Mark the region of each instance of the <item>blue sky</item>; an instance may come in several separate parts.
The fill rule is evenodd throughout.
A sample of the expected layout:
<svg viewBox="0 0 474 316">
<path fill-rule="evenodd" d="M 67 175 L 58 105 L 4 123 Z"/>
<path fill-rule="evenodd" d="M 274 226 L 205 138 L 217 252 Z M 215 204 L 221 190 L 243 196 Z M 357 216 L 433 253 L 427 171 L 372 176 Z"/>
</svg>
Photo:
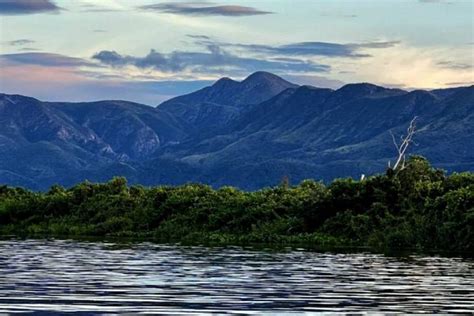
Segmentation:
<svg viewBox="0 0 474 316">
<path fill-rule="evenodd" d="M 326 1 L 283 0 L 279 1 L 188 1 L 127 0 L 0 0 L 0 92 L 30 95 L 45 100 L 82 101 L 104 99 L 123 99 L 155 105 L 168 98 L 198 89 L 223 76 L 240 79 L 257 70 L 271 71 L 296 83 L 336 88 L 346 83 L 365 82 L 408 89 L 423 88 L 441 88 L 474 84 L 474 1 L 430 0 L 382 1 L 378 0 Z"/>
</svg>

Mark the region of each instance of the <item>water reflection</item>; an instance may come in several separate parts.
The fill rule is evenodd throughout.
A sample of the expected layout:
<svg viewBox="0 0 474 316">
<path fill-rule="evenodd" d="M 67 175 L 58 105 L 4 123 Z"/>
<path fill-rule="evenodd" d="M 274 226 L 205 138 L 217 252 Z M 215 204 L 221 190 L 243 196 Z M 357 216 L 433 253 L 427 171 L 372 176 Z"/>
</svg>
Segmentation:
<svg viewBox="0 0 474 316">
<path fill-rule="evenodd" d="M 247 251 L 240 248 L 216 248 L 167 246 L 144 243 L 126 247 L 118 247 L 112 243 L 93 243 L 66 241 L 7 240 L 0 242 L 0 313 L 24 311 L 49 311 L 64 312 L 73 311 L 103 313 L 108 312 L 134 313 L 141 312 L 170 314 L 175 313 L 260 313 L 318 312 L 322 311 L 337 312 L 377 311 L 382 312 L 417 312 L 474 313 L 474 262 L 468 259 L 412 256 L 402 259 L 373 254 L 339 254 L 298 251 L 282 252 Z"/>
</svg>

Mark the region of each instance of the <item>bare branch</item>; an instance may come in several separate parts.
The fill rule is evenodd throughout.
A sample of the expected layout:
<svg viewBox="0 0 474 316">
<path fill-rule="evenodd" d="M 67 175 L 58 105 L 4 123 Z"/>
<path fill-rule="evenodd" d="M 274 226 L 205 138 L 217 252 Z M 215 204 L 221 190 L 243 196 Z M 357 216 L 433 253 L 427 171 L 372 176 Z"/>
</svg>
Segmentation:
<svg viewBox="0 0 474 316">
<path fill-rule="evenodd" d="M 392 169 L 394 170 L 401 166 L 401 170 L 405 168 L 405 154 L 410 144 L 413 143 L 413 137 L 416 131 L 416 121 L 417 117 L 415 116 L 410 122 L 410 123 L 407 129 L 407 133 L 406 136 L 401 135 L 401 143 L 399 144 L 396 142 L 392 132 L 390 130 L 391 136 L 392 134 L 392 139 L 398 152 L 398 157 Z"/>
<path fill-rule="evenodd" d="M 392 131 L 391 129 L 390 131 L 389 131 L 392 137 L 392 140 L 397 150 L 398 152 L 399 150 L 399 148 L 395 138 L 395 136 Z"/>
</svg>

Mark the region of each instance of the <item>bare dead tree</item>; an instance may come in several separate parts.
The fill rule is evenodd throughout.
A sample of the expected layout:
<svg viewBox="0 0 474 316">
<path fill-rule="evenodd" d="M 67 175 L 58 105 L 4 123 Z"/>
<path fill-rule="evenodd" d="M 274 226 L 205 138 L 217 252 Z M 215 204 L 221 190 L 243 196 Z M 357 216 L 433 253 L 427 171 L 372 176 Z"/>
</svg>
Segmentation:
<svg viewBox="0 0 474 316">
<path fill-rule="evenodd" d="M 397 160 L 392 168 L 390 166 L 390 160 L 387 166 L 393 170 L 398 170 L 396 169 L 402 170 L 406 167 L 405 164 L 406 152 L 410 144 L 413 143 L 413 137 L 416 132 L 416 121 L 417 117 L 415 116 L 410 122 L 408 129 L 407 127 L 407 132 L 406 136 L 400 135 L 400 145 L 397 141 L 394 134 L 390 131 L 392 138 L 394 144 L 397 150 L 398 154 Z"/>
</svg>

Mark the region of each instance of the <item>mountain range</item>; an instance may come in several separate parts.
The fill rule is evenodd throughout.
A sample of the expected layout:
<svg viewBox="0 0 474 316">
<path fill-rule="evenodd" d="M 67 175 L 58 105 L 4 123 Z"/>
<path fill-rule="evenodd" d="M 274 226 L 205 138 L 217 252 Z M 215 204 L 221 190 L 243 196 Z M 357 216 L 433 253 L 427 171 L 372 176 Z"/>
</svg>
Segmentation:
<svg viewBox="0 0 474 316">
<path fill-rule="evenodd" d="M 216 186 L 231 185 L 250 190 L 277 184 L 286 176 L 294 184 L 308 177 L 326 181 L 339 177 L 355 177 L 384 171 L 389 160 L 394 161 L 397 153 L 391 135 L 402 136 L 412 119 L 416 116 L 417 130 L 410 153 L 424 155 L 436 166 L 452 171 L 474 170 L 474 86 L 445 89 L 408 91 L 387 88 L 367 83 L 349 84 L 337 90 L 296 85 L 268 72 L 256 72 L 242 81 L 222 78 L 210 86 L 189 94 L 173 98 L 155 107 L 124 101 L 106 101 L 77 103 L 61 102 L 43 102 L 27 96 L 0 94 L 0 183 L 43 190 L 54 184 L 69 186 L 86 179 L 93 181 L 105 181 L 116 175 L 126 176 L 130 182 L 148 185 L 201 182 Z"/>
</svg>

